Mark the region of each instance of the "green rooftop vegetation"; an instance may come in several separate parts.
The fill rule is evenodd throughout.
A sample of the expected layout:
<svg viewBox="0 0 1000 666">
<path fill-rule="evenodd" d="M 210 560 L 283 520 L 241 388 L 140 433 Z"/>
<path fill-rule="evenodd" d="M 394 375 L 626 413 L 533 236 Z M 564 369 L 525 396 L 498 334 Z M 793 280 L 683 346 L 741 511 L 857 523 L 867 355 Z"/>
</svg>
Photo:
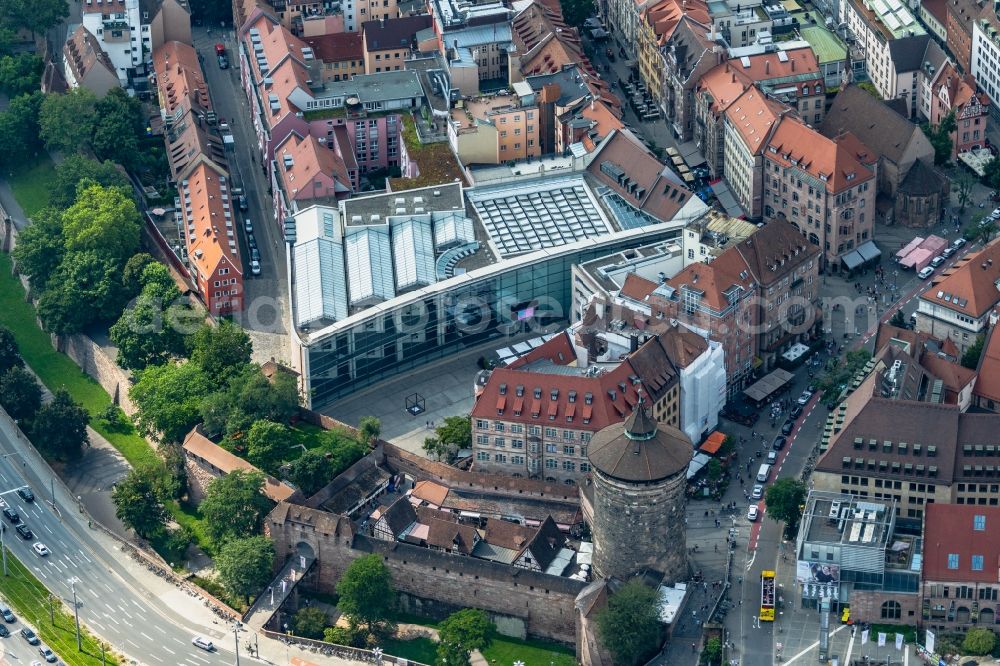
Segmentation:
<svg viewBox="0 0 1000 666">
<path fill-rule="evenodd" d="M 463 179 L 460 167 L 447 142 L 442 142 L 425 144 L 420 141 L 413 118 L 409 115 L 403 115 L 403 140 L 410 158 L 418 164 L 420 174 L 415 178 L 397 178 L 387 180 L 393 192 L 452 182 L 457 179 Z"/>
</svg>

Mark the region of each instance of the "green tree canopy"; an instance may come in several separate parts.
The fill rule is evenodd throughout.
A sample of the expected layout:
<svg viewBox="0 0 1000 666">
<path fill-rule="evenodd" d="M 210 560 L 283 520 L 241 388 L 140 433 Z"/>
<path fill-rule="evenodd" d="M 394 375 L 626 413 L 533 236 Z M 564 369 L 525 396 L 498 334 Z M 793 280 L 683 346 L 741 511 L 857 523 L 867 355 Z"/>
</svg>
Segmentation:
<svg viewBox="0 0 1000 666">
<path fill-rule="evenodd" d="M 64 94 L 48 94 L 42 103 L 39 115 L 40 136 L 47 148 L 68 153 L 78 152 L 89 143 L 96 118 L 97 99 L 93 92 L 84 87 L 77 87 Z"/>
<path fill-rule="evenodd" d="M 119 316 L 124 304 L 124 293 L 119 276 L 119 267 L 96 251 L 68 253 L 47 282 L 47 287 L 38 300 L 38 314 L 47 329 L 60 335 L 78 333 L 94 322 L 113 320 Z"/>
<path fill-rule="evenodd" d="M 139 247 L 140 219 L 135 203 L 128 194 L 120 188 L 92 185 L 79 191 L 75 203 L 63 213 L 63 235 L 68 251 L 98 251 L 121 268 Z"/>
<path fill-rule="evenodd" d="M 69 16 L 69 9 L 67 0 L 7 0 L 0 4 L 0 11 L 5 24 L 15 28 L 23 28 L 31 32 L 33 36 L 44 33 L 51 28 L 57 26 L 61 21 Z"/>
<path fill-rule="evenodd" d="M 984 167 L 984 171 L 983 182 L 990 187 L 996 189 L 1000 189 L 1000 159 L 993 157 Z"/>
<path fill-rule="evenodd" d="M 285 373 L 277 373 L 269 380 L 256 364 L 246 365 L 240 373 L 230 378 L 229 385 L 203 406 L 204 427 L 212 435 L 226 434 L 231 436 L 246 431 L 256 420 L 268 420 L 285 424 L 297 413 L 299 404 L 297 381 L 294 377 Z"/>
<path fill-rule="evenodd" d="M 33 374 L 22 366 L 14 366 L 0 376 L 0 403 L 11 418 L 20 421 L 30 421 L 40 409 L 42 400 L 42 390 Z"/>
<path fill-rule="evenodd" d="M 379 438 L 381 431 L 381 422 L 377 417 L 371 416 L 364 416 L 359 420 L 358 430 L 359 436 L 362 442 L 369 443 Z"/>
<path fill-rule="evenodd" d="M 437 651 L 437 665 L 442 666 L 466 666 L 470 663 L 469 658 L 473 650 L 481 650 L 489 644 L 494 627 L 484 611 L 477 609 L 464 609 L 450 615 L 438 626 L 439 640 Z"/>
<path fill-rule="evenodd" d="M 41 77 L 44 67 L 43 59 L 32 53 L 18 53 L 20 54 L 0 57 L 0 89 L 10 97 L 26 94 L 39 90 L 41 82 Z"/>
<path fill-rule="evenodd" d="M 273 542 L 267 536 L 259 535 L 248 537 L 231 539 L 222 545 L 214 561 L 222 584 L 229 592 L 242 598 L 248 598 L 261 591 L 271 578 L 275 552 Z"/>
<path fill-rule="evenodd" d="M 18 241 L 13 253 L 19 271 L 30 278 L 32 289 L 41 292 L 45 290 L 50 279 L 60 265 L 65 254 L 65 245 L 62 235 L 61 212 L 52 208 L 45 208 L 35 213 L 32 218 L 32 223 L 19 232 Z"/>
<path fill-rule="evenodd" d="M 146 268 L 152 265 L 157 265 L 156 260 L 149 254 L 145 252 L 138 252 L 130 257 L 126 262 L 122 272 L 122 280 L 123 284 L 131 294 L 138 295 L 144 286 L 143 275 Z"/>
<path fill-rule="evenodd" d="M 793 478 L 783 478 L 777 480 L 768 487 L 765 496 L 765 501 L 768 513 L 774 519 L 785 522 L 787 531 L 792 531 L 796 529 L 801 515 L 801 506 L 805 500 L 806 490 L 804 483 Z"/>
<path fill-rule="evenodd" d="M 922 126 L 924 132 L 927 136 L 935 152 L 935 156 L 934 160 L 936 165 L 941 165 L 946 163 L 951 159 L 953 147 L 952 133 L 956 131 L 957 127 L 954 111 L 950 111 L 941 121 L 938 125 L 934 126 L 927 124 Z M 963 202 L 962 206 L 963 210 L 965 206 Z"/>
<path fill-rule="evenodd" d="M 49 193 L 49 205 L 61 209 L 69 208 L 76 201 L 78 189 L 81 183 L 94 184 L 107 188 L 117 187 L 131 193 L 131 187 L 127 178 L 114 163 L 108 160 L 101 162 L 79 154 L 69 154 L 55 168 L 55 178 Z"/>
<path fill-rule="evenodd" d="M 144 433 L 158 438 L 163 442 L 180 442 L 199 420 L 201 404 L 210 393 L 212 387 L 197 365 L 190 363 L 168 363 L 160 366 L 152 366 L 139 373 L 138 380 L 132 387 L 129 394 L 138 411 L 136 417 L 137 426 Z"/>
<path fill-rule="evenodd" d="M 290 465 L 289 480 L 307 496 L 311 496 L 332 480 L 333 476 L 333 464 L 320 450 L 311 450 L 304 453 Z"/>
<path fill-rule="evenodd" d="M 973 627 L 967 631 L 962 643 L 962 651 L 968 654 L 981 656 L 991 654 L 996 644 L 996 634 L 988 628 L 984 627 Z"/>
<path fill-rule="evenodd" d="M 73 401 L 68 391 L 61 387 L 55 390 L 52 400 L 40 408 L 32 422 L 31 433 L 32 442 L 49 457 L 59 460 L 71 460 L 79 457 L 83 446 L 89 439 L 86 429 L 89 419 L 87 412 L 81 405 Z"/>
<path fill-rule="evenodd" d="M 117 363 L 125 369 L 141 370 L 150 365 L 157 365 L 186 352 L 186 340 L 176 320 L 176 310 L 187 310 L 187 304 L 182 299 L 180 292 L 167 274 L 167 283 L 152 279 L 147 280 L 135 302 L 125 310 L 109 331 L 110 339 L 118 349 Z M 159 264 L 153 264 L 146 267 L 150 279 L 161 271 L 166 272 L 166 268 Z"/>
<path fill-rule="evenodd" d="M 560 0 L 560 4 L 565 21 L 571 26 L 579 28 L 583 26 L 586 20 L 595 14 L 595 8 L 593 0 Z"/>
<path fill-rule="evenodd" d="M 199 507 L 206 521 L 207 530 L 211 537 L 219 543 L 259 532 L 262 525 L 263 518 L 273 505 L 263 493 L 265 478 L 261 472 L 237 470 L 213 480 L 208 484 L 205 497 Z"/>
<path fill-rule="evenodd" d="M 12 99 L 6 110 L 0 113 L 0 146 L 17 146 L 19 150 L 8 150 L 0 151 L 0 165 L 10 168 L 20 165 L 27 156 L 36 156 L 41 149 L 39 119 L 43 96 L 39 91 L 29 94 L 23 94 Z"/>
<path fill-rule="evenodd" d="M 903 313 L 902 309 L 897 309 L 890 320 L 889 324 L 898 328 L 908 328 L 905 316 Z"/>
<path fill-rule="evenodd" d="M 0 324 L 0 374 L 4 374 L 10 369 L 23 366 L 23 360 L 20 354 L 18 346 L 11 330 Z"/>
<path fill-rule="evenodd" d="M 168 514 L 163 502 L 167 499 L 162 483 L 163 470 L 151 465 L 146 465 L 131 469 L 127 475 L 116 483 L 111 496 L 116 508 L 116 516 L 122 523 L 142 537 L 147 538 L 164 530 Z"/>
<path fill-rule="evenodd" d="M 293 618 L 293 625 L 295 635 L 322 641 L 325 629 L 329 623 L 326 613 L 320 609 L 315 607 L 305 607 L 296 612 Z"/>
<path fill-rule="evenodd" d="M 245 330 L 225 318 L 216 326 L 205 325 L 195 332 L 192 342 L 191 361 L 201 366 L 207 377 L 218 386 L 224 386 L 234 377 L 242 372 L 250 363 L 252 344 Z"/>
<path fill-rule="evenodd" d="M 979 335 L 975 341 L 963 354 L 960 361 L 962 366 L 973 370 L 977 368 L 982 354 L 985 342 L 985 336 Z"/>
<path fill-rule="evenodd" d="M 657 595 L 655 590 L 645 585 L 639 580 L 633 578 L 609 599 L 607 607 L 598 613 L 596 620 L 599 637 L 605 647 L 611 654 L 616 664 L 631 666 L 645 663 L 655 652 L 659 646 L 661 635 Z"/>
<path fill-rule="evenodd" d="M 337 585 L 337 592 L 339 596 L 338 608 L 348 619 L 352 627 L 363 627 L 371 633 L 379 631 L 381 625 L 387 621 L 395 604 L 395 592 L 392 586 L 391 574 L 379 555 L 371 554 L 355 559 L 347 568 Z"/>
<path fill-rule="evenodd" d="M 96 113 L 91 144 L 96 154 L 104 158 L 123 165 L 128 169 L 136 165 L 140 151 L 139 138 L 146 131 L 141 104 L 137 98 L 129 96 L 123 88 L 117 87 L 111 89 L 103 98 L 97 101 L 95 108 Z"/>
<path fill-rule="evenodd" d="M 285 425 L 265 420 L 257 420 L 249 429 L 246 436 L 246 457 L 249 462 L 258 467 L 267 471 L 273 471 L 288 454 L 293 441 L 290 429 Z"/>
</svg>

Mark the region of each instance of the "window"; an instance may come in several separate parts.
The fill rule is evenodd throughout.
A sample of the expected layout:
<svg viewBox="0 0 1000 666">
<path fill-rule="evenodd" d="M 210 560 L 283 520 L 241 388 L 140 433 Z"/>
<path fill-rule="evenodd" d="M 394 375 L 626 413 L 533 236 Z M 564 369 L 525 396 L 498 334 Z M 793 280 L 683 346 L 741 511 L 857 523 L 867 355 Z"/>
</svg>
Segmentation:
<svg viewBox="0 0 1000 666">
<path fill-rule="evenodd" d="M 575 471 L 575 463 L 572 461 L 565 460 L 567 461 L 563 461 L 562 466 L 565 471 Z"/>
<path fill-rule="evenodd" d="M 488 461 L 490 457 L 490 453 L 483 451 L 479 451 L 476 455 L 476 460 L 482 462 Z"/>
<path fill-rule="evenodd" d="M 590 464 L 585 462 L 581 462 L 583 463 L 580 463 L 580 471 L 583 472 L 590 472 L 591 470 Z"/>
<path fill-rule="evenodd" d="M 982 571 L 984 566 L 984 555 L 971 555 L 971 567 L 973 571 Z"/>
<path fill-rule="evenodd" d="M 884 602 L 881 606 L 881 619 L 899 620 L 901 616 L 901 606 L 898 601 L 891 600 Z"/>
<path fill-rule="evenodd" d="M 975 515 L 973 520 L 974 526 L 974 531 L 985 531 L 986 517 L 985 515 Z"/>
<path fill-rule="evenodd" d="M 557 468 L 558 463 L 556 460 L 552 459 L 546 459 L 545 463 L 545 467 L 548 469 L 553 469 Z"/>
<path fill-rule="evenodd" d="M 573 446 L 563 446 L 563 454 L 566 455 L 575 455 L 575 447 Z"/>
<path fill-rule="evenodd" d="M 951 570 L 957 570 L 959 567 L 959 554 L 953 553 L 949 553 L 947 563 L 947 568 Z"/>
</svg>

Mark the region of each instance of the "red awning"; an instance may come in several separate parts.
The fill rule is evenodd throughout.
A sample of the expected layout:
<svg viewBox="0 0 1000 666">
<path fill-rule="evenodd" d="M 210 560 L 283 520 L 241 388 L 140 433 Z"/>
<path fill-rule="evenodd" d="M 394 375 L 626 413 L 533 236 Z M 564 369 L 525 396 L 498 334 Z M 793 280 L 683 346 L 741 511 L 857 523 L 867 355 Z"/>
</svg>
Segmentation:
<svg viewBox="0 0 1000 666">
<path fill-rule="evenodd" d="M 498 412 L 502 412 L 505 408 L 506 404 L 506 396 L 502 395 L 498 397 L 497 404 L 496 409 L 497 407 Z"/>
<path fill-rule="evenodd" d="M 575 415 L 575 411 L 576 403 L 570 403 L 567 405 L 566 416 L 567 418 L 571 418 Z"/>
<path fill-rule="evenodd" d="M 533 399 L 532 403 L 531 412 L 533 416 L 537 416 L 540 412 L 540 399 Z"/>
<path fill-rule="evenodd" d="M 523 408 L 523 403 L 524 401 L 522 397 L 516 397 L 513 404 L 513 411 L 516 413 L 520 413 Z"/>
<path fill-rule="evenodd" d="M 584 405 L 582 411 L 582 418 L 589 421 L 592 417 L 592 405 Z"/>
<path fill-rule="evenodd" d="M 705 442 L 701 445 L 700 450 L 709 454 L 714 454 L 718 452 L 726 436 L 722 433 L 718 431 L 715 431 L 709 435 Z"/>
<path fill-rule="evenodd" d="M 550 401 L 548 409 L 548 417 L 556 417 L 558 413 L 559 403 L 554 401 Z"/>
</svg>

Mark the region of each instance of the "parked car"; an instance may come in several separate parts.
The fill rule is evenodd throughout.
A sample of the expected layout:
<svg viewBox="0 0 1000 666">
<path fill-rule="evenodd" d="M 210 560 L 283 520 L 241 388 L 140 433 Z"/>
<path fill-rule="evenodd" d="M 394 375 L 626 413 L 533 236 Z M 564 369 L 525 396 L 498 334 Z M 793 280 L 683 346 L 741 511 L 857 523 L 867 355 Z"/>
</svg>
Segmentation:
<svg viewBox="0 0 1000 666">
<path fill-rule="evenodd" d="M 252 248 L 251 251 L 251 258 L 253 261 L 257 261 L 259 262 L 261 258 L 259 250 L 256 248 Z"/>
<path fill-rule="evenodd" d="M 219 55 L 218 60 L 219 68 L 224 70 L 228 69 L 229 65 L 228 58 L 224 55 Z"/>
<path fill-rule="evenodd" d="M 795 404 L 790 411 L 789 416 L 792 419 L 797 419 L 801 416 L 803 409 L 802 405 Z"/>
<path fill-rule="evenodd" d="M 956 252 L 956 248 L 949 246 L 944 249 L 941 256 L 945 258 L 949 258 Z"/>
<path fill-rule="evenodd" d="M 246 195 L 238 195 L 238 201 L 239 209 L 242 211 L 248 211 L 248 203 Z"/>
<path fill-rule="evenodd" d="M 44 658 L 46 662 L 51 663 L 56 663 L 57 659 L 56 655 L 51 649 L 46 646 L 42 645 L 38 649 L 39 654 Z"/>
<path fill-rule="evenodd" d="M 952 247 L 956 248 L 960 248 L 966 244 L 966 239 L 961 237 L 957 239 L 952 243 Z"/>
<path fill-rule="evenodd" d="M 253 228 L 252 221 L 248 218 L 244 220 L 244 227 L 246 232 L 249 233 L 253 233 Z"/>
<path fill-rule="evenodd" d="M 800 395 L 796 401 L 798 405 L 803 406 L 807 405 L 811 398 L 812 398 L 813 392 L 806 390 Z"/>
<path fill-rule="evenodd" d="M 787 441 L 786 437 L 783 435 L 779 435 L 775 437 L 772 443 L 772 449 L 776 451 L 783 449 Z"/>
<path fill-rule="evenodd" d="M 28 627 L 23 627 L 20 631 L 20 635 L 31 645 L 39 645 L 40 641 L 36 634 Z"/>
<path fill-rule="evenodd" d="M 781 430 L 782 435 L 790 435 L 795 426 L 795 422 L 793 419 L 789 419 L 782 425 Z"/>
<path fill-rule="evenodd" d="M 761 499 L 763 496 L 763 487 L 760 483 L 753 486 L 751 494 L 751 499 Z"/>
<path fill-rule="evenodd" d="M 937 267 L 944 263 L 946 257 L 939 255 L 931 259 L 930 265 L 936 268 Z"/>
<path fill-rule="evenodd" d="M 10 623 L 16 622 L 16 618 L 10 608 L 5 606 L 0 606 L 0 614 L 5 622 Z"/>
<path fill-rule="evenodd" d="M 777 464 L 777 452 L 773 451 L 769 451 L 767 455 L 767 464 L 772 465 Z"/>
<path fill-rule="evenodd" d="M 214 47 L 217 55 L 225 55 L 226 51 L 225 46 L 223 43 L 216 43 Z"/>
<path fill-rule="evenodd" d="M 7 629 L 6 625 L 0 624 L 0 638 L 4 638 L 9 637 L 10 633 L 9 629 Z"/>
<path fill-rule="evenodd" d="M 257 245 L 255 237 L 253 233 L 247 233 L 247 241 L 248 247 L 252 249 L 256 249 Z"/>
<path fill-rule="evenodd" d="M 254 259 L 250 263 L 251 273 L 256 276 L 259 276 L 261 273 L 261 266 L 259 261 Z"/>
<path fill-rule="evenodd" d="M 917 275 L 919 279 L 923 280 L 928 278 L 934 273 L 934 267 L 928 266 L 919 271 Z"/>
<path fill-rule="evenodd" d="M 33 549 L 39 556 L 44 557 L 49 555 L 50 551 L 47 546 L 43 543 L 39 542 L 35 542 L 32 546 Z"/>
<path fill-rule="evenodd" d="M 752 522 L 756 521 L 759 516 L 759 509 L 757 505 L 750 505 L 747 514 L 747 519 Z"/>
<path fill-rule="evenodd" d="M 34 536 L 33 532 L 23 523 L 21 523 L 16 526 L 16 530 L 19 535 L 25 540 L 33 540 Z"/>
<path fill-rule="evenodd" d="M 206 651 L 211 652 L 215 650 L 214 645 L 211 641 L 206 638 L 202 636 L 196 636 L 192 638 L 192 644 Z"/>
</svg>

